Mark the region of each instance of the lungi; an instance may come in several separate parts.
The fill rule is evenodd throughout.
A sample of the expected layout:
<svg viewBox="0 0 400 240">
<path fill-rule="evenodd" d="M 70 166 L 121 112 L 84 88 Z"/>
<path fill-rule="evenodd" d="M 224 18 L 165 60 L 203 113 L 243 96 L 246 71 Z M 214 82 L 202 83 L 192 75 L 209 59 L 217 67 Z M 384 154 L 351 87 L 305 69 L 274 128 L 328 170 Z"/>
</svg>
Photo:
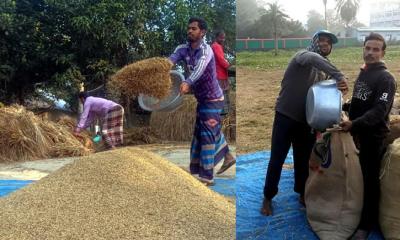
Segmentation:
<svg viewBox="0 0 400 240">
<path fill-rule="evenodd" d="M 213 172 L 214 166 L 218 164 L 219 161 L 223 159 L 225 155 L 229 150 L 228 145 L 222 132 L 222 123 L 220 114 L 223 108 L 224 101 L 198 103 L 197 108 L 196 122 L 195 125 L 191 148 L 190 170 L 191 174 L 199 174 L 200 178 L 211 180 L 213 179 Z M 210 118 L 216 120 L 216 124 L 214 125 L 209 122 Z"/>
<path fill-rule="evenodd" d="M 124 110 L 122 106 L 118 105 L 109 110 L 106 115 L 104 119 L 103 118 L 102 131 L 103 137 L 106 143 L 111 147 L 119 145 L 122 145 L 123 141 L 123 126 Z"/>
</svg>

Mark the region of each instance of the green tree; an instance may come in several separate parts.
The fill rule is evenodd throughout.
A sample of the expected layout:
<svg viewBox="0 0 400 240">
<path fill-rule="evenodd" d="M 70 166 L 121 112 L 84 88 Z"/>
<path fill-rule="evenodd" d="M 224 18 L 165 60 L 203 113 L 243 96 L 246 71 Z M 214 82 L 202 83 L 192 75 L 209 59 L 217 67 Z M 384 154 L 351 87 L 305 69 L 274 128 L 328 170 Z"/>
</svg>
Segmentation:
<svg viewBox="0 0 400 240">
<path fill-rule="evenodd" d="M 309 34 L 310 35 L 311 35 L 317 31 L 323 29 L 325 24 L 324 21 L 324 17 L 319 13 L 315 10 L 311 10 L 310 12 L 309 10 L 307 17 L 308 17 L 307 24 L 307 30 Z"/>
<path fill-rule="evenodd" d="M 327 0 L 323 0 L 324 8 L 324 15 L 325 25 L 325 29 L 329 30 L 328 29 L 328 25 L 327 16 Z"/>
<path fill-rule="evenodd" d="M 185 42 L 187 22 L 190 16 L 200 16 L 205 18 L 209 24 L 211 31 L 217 28 L 225 29 L 229 48 L 234 56 L 235 30 L 235 5 L 233 1 L 213 0 L 192 1 L 188 0 L 137 0 L 133 1 L 121 0 L 81 0 L 77 1 L 61 0 L 4 0 L 0 7 L 0 101 L 11 103 L 16 101 L 21 102 L 38 88 L 45 90 L 60 98 L 73 99 L 76 94 L 79 82 L 84 82 L 86 89 L 90 90 L 107 82 L 111 74 L 121 67 L 134 61 L 155 56 L 168 56 L 177 45 Z"/>
<path fill-rule="evenodd" d="M 336 0 L 336 8 L 342 19 L 344 20 L 346 29 L 346 36 L 350 36 L 350 31 L 351 23 L 353 23 L 356 17 L 357 12 L 359 8 L 359 0 Z"/>
<path fill-rule="evenodd" d="M 280 28 L 283 24 L 285 20 L 286 20 L 290 17 L 282 11 L 280 4 L 279 6 L 277 1 L 273 3 L 268 3 L 269 10 L 268 8 L 265 17 L 269 18 L 272 23 L 273 30 L 273 34 L 275 45 L 275 49 L 274 56 L 278 55 L 278 37 L 281 33 Z"/>
</svg>

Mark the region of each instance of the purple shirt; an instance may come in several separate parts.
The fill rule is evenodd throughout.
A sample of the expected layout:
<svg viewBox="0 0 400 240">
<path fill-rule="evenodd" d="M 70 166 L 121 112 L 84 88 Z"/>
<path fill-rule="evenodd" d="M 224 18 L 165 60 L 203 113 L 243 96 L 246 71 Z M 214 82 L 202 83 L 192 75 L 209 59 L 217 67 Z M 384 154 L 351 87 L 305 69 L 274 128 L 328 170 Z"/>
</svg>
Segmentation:
<svg viewBox="0 0 400 240">
<path fill-rule="evenodd" d="M 101 98 L 95 97 L 87 97 L 84 103 L 83 110 L 83 112 L 80 117 L 80 120 L 77 126 L 77 131 L 81 131 L 80 130 L 88 127 L 96 117 L 100 118 L 104 118 L 109 110 L 110 110 L 114 107 L 119 105 L 118 104 L 112 101 Z"/>
<path fill-rule="evenodd" d="M 174 52 L 169 58 L 174 64 L 182 60 L 184 61 L 189 72 L 189 77 L 185 80 L 190 86 L 193 91 L 196 98 L 199 102 L 203 102 L 218 99 L 223 97 L 223 93 L 218 83 L 216 75 L 216 68 L 214 56 L 213 52 L 210 46 L 203 41 L 197 49 L 192 49 L 190 43 L 179 45 Z"/>
</svg>

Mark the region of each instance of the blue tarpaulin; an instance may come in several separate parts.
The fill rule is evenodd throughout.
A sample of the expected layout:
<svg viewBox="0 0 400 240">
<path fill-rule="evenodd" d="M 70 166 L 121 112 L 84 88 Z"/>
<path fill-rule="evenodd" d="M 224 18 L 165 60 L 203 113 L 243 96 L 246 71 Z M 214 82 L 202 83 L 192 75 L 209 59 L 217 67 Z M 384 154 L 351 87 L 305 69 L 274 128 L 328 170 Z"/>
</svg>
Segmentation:
<svg viewBox="0 0 400 240">
<path fill-rule="evenodd" d="M 215 178 L 215 185 L 211 187 L 211 189 L 225 196 L 230 197 L 235 197 L 236 193 L 235 188 L 235 179 L 233 178 Z"/>
<path fill-rule="evenodd" d="M 318 239 L 307 222 L 305 208 L 298 201 L 298 194 L 294 192 L 293 188 L 294 184 L 294 171 L 289 167 L 283 169 L 279 186 L 279 192 L 273 200 L 273 205 L 274 215 L 268 217 L 261 215 L 260 210 L 263 198 L 263 189 L 267 167 L 270 156 L 270 151 L 263 151 L 239 156 L 236 168 L 236 192 L 237 190 L 236 201 L 237 205 L 236 212 L 236 231 L 238 240 L 247 239 L 283 239 L 292 240 L 305 239 L 309 240 Z M 377 240 L 384 239 L 379 233 L 373 232 L 368 239 Z M 290 152 L 284 164 L 292 165 L 293 161 L 292 152 Z"/>
<path fill-rule="evenodd" d="M 26 180 L 0 180 L 0 197 L 5 196 L 10 193 L 19 189 L 29 184 L 34 181 Z"/>
</svg>

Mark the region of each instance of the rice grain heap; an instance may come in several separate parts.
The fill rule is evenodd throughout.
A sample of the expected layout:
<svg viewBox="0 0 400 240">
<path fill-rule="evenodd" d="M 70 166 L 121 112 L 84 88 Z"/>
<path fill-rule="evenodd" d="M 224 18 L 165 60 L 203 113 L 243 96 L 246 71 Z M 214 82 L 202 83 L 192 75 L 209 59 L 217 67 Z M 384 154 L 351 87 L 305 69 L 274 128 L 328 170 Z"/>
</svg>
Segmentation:
<svg viewBox="0 0 400 240">
<path fill-rule="evenodd" d="M 95 154 L 81 158 L 39 181 L 11 194 L 0 200 L 0 239 L 163 239 L 194 239 L 235 239 L 235 205 L 224 197 L 207 188 L 185 171 L 157 155 L 136 147 L 129 147 Z"/>
<path fill-rule="evenodd" d="M 141 93 L 150 96 L 161 99 L 168 96 L 172 84 L 171 82 L 170 71 L 172 67 L 172 63 L 167 58 L 156 57 L 152 58 L 146 59 L 125 66 L 112 76 L 111 80 L 108 85 L 113 91 L 118 91 L 127 97 L 137 96 Z"/>
<path fill-rule="evenodd" d="M 16 105 L 9 107 L 0 108 L 0 162 L 21 161 L 41 159 L 53 157 L 76 156 L 80 156 L 89 154 L 93 150 L 85 147 L 78 139 L 76 139 L 66 127 L 50 121 L 45 121 L 34 115 L 32 111 L 27 111 L 23 106 Z"/>
</svg>

